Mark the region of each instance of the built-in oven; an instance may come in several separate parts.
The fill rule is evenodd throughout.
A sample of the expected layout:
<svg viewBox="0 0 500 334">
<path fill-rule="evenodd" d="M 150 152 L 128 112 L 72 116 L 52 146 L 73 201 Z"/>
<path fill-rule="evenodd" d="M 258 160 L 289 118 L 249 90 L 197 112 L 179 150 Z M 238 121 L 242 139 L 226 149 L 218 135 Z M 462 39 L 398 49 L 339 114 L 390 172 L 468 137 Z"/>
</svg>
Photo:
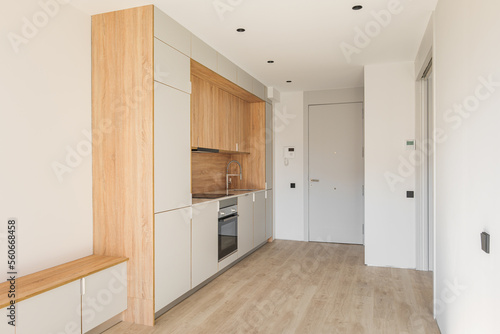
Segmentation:
<svg viewBox="0 0 500 334">
<path fill-rule="evenodd" d="M 231 199 L 226 199 L 219 202 L 220 207 L 218 217 L 218 256 L 219 262 L 237 251 L 238 243 L 238 221 L 237 198 L 229 198 Z"/>
</svg>

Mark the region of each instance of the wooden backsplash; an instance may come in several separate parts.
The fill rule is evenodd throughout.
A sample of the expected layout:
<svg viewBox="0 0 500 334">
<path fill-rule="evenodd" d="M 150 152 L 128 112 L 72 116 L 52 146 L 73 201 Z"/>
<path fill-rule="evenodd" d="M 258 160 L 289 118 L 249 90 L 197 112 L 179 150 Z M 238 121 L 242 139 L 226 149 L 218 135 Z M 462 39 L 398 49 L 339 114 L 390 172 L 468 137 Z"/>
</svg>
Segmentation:
<svg viewBox="0 0 500 334">
<path fill-rule="evenodd" d="M 231 160 L 231 155 L 227 154 L 209 153 L 192 153 L 192 194 L 221 190 L 225 190 L 226 184 L 225 185 L 226 166 Z"/>
</svg>

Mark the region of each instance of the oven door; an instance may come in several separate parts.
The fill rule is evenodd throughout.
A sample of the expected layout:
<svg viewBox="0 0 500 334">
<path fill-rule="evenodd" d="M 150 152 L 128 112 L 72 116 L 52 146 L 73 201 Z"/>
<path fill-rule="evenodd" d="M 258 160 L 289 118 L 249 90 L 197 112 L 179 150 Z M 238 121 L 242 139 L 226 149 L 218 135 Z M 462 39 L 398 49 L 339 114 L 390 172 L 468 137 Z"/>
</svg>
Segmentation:
<svg viewBox="0 0 500 334">
<path fill-rule="evenodd" d="M 237 239 L 237 227 L 238 215 L 234 215 L 232 216 L 219 219 L 218 224 L 218 257 L 219 261 L 230 255 L 236 251 L 238 242 Z"/>
</svg>

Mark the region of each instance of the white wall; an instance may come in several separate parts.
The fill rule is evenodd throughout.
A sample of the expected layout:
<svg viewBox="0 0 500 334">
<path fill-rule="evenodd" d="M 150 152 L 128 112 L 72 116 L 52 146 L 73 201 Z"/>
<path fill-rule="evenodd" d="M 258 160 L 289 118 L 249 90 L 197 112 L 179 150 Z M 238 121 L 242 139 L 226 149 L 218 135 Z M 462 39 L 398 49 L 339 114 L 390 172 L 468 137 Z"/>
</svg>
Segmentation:
<svg viewBox="0 0 500 334">
<path fill-rule="evenodd" d="M 415 215 L 415 200 L 406 198 L 406 191 L 415 190 L 415 177 L 414 168 L 409 161 L 411 151 L 405 151 L 405 141 L 415 137 L 415 75 L 413 61 L 378 65 L 365 66 L 365 261 L 367 265 L 406 268 L 416 268 L 415 240 L 416 236 Z"/>
<path fill-rule="evenodd" d="M 92 254 L 92 187 L 90 145 L 82 131 L 91 129 L 91 109 L 90 16 L 82 13 L 62 1 L 42 0 L 42 3 L 52 3 L 44 11 L 39 2 L 34 0 L 3 2 L 0 20 L 2 24 L 0 44 L 0 108 L 1 112 L 0 133 L 0 155 L 2 159 L 0 170 L 0 256 L 6 259 L 6 234 L 7 218 L 14 217 L 18 219 L 18 268 L 20 275 L 24 275 L 84 256 Z M 67 166 L 66 157 L 69 150 L 81 150 L 84 158 L 74 156 L 68 173 L 64 174 L 60 183 L 53 169 L 52 162 L 59 162 Z M 14 33 L 23 39 L 16 52 L 9 40 L 9 33 Z M 5 261 L 1 262 L 0 270 L 5 273 Z M 27 27 L 33 24 L 34 17 L 38 26 Z"/>
<path fill-rule="evenodd" d="M 303 126 L 304 122 L 303 97 L 303 92 L 295 92 L 291 93 L 282 93 L 280 103 L 276 103 L 274 107 L 275 118 L 274 122 L 275 130 L 275 179 L 274 183 L 275 209 L 275 239 L 296 240 L 302 241 L 306 240 L 304 234 L 304 187 L 306 186 L 303 181 L 304 167 L 303 168 L 304 154 L 304 144 L 303 140 L 304 136 Z M 294 146 L 296 150 L 296 159 L 289 159 L 289 165 L 285 167 L 283 151 L 285 146 Z M 289 188 L 292 182 L 296 183 L 296 189 Z"/>
<path fill-rule="evenodd" d="M 442 129 L 444 134 L 437 148 L 436 262 L 436 311 L 438 323 L 443 334 L 480 333 L 498 333 L 498 316 L 500 309 L 500 254 L 499 249 L 500 223 L 500 212 L 497 207 L 500 202 L 500 156 L 498 152 L 500 113 L 500 46 L 498 42 L 500 3 L 496 0 L 488 0 L 476 2 L 468 1 L 440 0 L 435 15 L 435 56 L 437 128 Z M 491 254 L 483 253 L 480 248 L 480 234 L 484 230 L 492 235 Z M 484 84 L 492 79 L 493 84 Z"/>
</svg>

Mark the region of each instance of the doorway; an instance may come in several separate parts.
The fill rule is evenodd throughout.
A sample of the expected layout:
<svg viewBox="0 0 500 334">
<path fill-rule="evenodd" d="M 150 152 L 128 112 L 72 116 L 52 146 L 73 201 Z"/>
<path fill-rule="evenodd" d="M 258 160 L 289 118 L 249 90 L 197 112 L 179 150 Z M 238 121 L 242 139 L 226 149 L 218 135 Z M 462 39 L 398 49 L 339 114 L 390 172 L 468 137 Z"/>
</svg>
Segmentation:
<svg viewBox="0 0 500 334">
<path fill-rule="evenodd" d="M 313 105 L 309 106 L 309 233 L 309 241 L 354 244 L 363 244 L 364 240 L 364 163 L 363 140 L 363 103 L 344 103 L 339 104 Z"/>
<path fill-rule="evenodd" d="M 434 136 L 435 130 L 434 95 L 434 74 L 431 58 L 420 80 L 421 90 L 421 110 L 419 124 L 420 122 L 420 148 L 422 159 L 422 163 L 419 169 L 418 177 L 418 181 L 421 192 L 419 199 L 419 206 L 418 215 L 419 229 L 418 233 L 419 237 L 418 244 L 420 249 L 418 252 L 417 269 L 427 271 L 434 271 L 434 236 L 435 214 L 435 157 L 436 145 Z"/>
</svg>

